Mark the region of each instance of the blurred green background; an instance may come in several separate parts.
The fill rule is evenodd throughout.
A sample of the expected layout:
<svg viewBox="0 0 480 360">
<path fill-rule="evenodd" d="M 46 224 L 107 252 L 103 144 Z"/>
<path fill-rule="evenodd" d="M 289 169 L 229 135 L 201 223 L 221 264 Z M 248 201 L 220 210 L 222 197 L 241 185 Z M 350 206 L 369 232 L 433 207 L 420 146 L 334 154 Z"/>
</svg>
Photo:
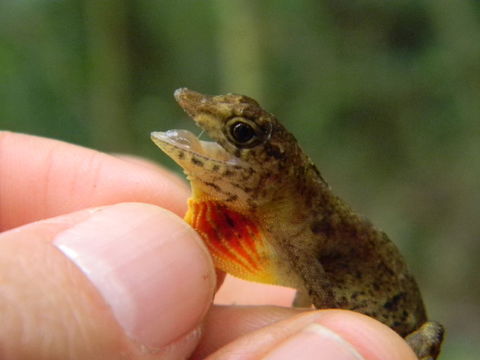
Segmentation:
<svg viewBox="0 0 480 360">
<path fill-rule="evenodd" d="M 121 0 L 1 0 L 0 5 L 0 128 L 61 139 L 105 151 L 128 152 L 160 161 L 171 167 L 176 168 L 149 140 L 149 131 L 193 127 L 172 98 L 173 89 L 185 86 L 209 94 L 235 92 L 250 95 L 272 112 L 294 133 L 337 193 L 390 234 L 404 251 L 424 293 L 430 316 L 446 325 L 448 331 L 442 359 L 477 359 L 480 341 L 480 227 L 479 223 L 480 203 L 480 2 L 463 0 L 400 1 L 352 0 L 177 0 L 173 1 Z"/>
</svg>

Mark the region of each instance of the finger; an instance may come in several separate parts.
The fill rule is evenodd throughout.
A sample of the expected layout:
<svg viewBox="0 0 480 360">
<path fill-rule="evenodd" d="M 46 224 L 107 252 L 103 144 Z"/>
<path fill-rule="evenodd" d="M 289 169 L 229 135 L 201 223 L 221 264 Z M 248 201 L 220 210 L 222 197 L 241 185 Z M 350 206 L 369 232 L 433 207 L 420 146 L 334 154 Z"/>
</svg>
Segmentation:
<svg viewBox="0 0 480 360">
<path fill-rule="evenodd" d="M 175 215 L 156 206 L 129 203 L 80 212 L 28 225 L 0 234 L 0 269 L 2 285 L 0 296 L 2 358 L 7 359 L 165 359 L 185 358 L 192 352 L 200 337 L 199 325 L 211 302 L 215 286 L 215 273 L 208 252 L 194 231 Z"/>
<path fill-rule="evenodd" d="M 267 316 L 265 323 L 274 322 L 268 326 L 252 332 L 248 332 L 250 325 L 239 317 L 234 321 L 226 322 L 230 315 L 225 311 L 215 320 L 216 330 L 210 329 L 209 333 L 220 334 L 242 328 L 245 335 L 240 337 L 224 346 L 209 356 L 208 360 L 223 359 L 235 360 L 240 359 L 292 359 L 301 357 L 301 359 L 324 359 L 381 360 L 385 359 L 398 360 L 416 360 L 415 355 L 402 338 L 386 326 L 371 318 L 358 313 L 342 310 L 322 310 L 304 313 L 279 321 L 273 322 L 287 314 L 278 313 Z M 205 358 L 207 354 L 199 351 L 217 348 L 222 345 L 213 336 L 203 339 L 193 359 Z M 253 329 L 258 329 L 259 321 L 253 324 Z M 250 311 L 258 312 L 258 309 L 248 309 L 243 312 Z M 251 317 L 244 313 L 243 317 L 247 319 Z M 207 326 L 212 323 L 208 319 Z M 220 320 L 225 316 L 225 321 Z"/>
<path fill-rule="evenodd" d="M 204 326 L 204 335 L 200 343 L 195 352 L 193 359 L 203 359 L 217 350 L 242 336 L 282 320 L 290 318 L 306 311 L 303 309 L 282 307 L 278 306 L 232 306 L 214 305 L 210 310 L 206 318 Z"/>
<path fill-rule="evenodd" d="M 224 282 L 215 296 L 215 303 L 218 304 L 228 305 L 232 304 L 241 305 L 267 305 L 290 306 L 293 301 L 295 293 L 294 289 L 278 286 L 268 285 L 246 281 L 227 275 Z"/>
<path fill-rule="evenodd" d="M 166 170 L 143 163 L 125 160 L 89 149 L 59 141 L 26 135 L 0 131 L 0 232 L 27 223 L 79 210 L 84 208 L 131 201 L 152 203 L 168 209 L 183 216 L 186 208 L 187 187 Z"/>
<path fill-rule="evenodd" d="M 141 157 L 128 154 L 110 154 L 117 158 L 130 163 L 141 166 L 155 172 L 161 172 L 164 177 L 168 178 L 168 180 L 175 184 L 180 188 L 187 190 L 189 187 L 185 179 L 181 177 L 175 173 L 167 170 L 156 163 Z"/>
</svg>

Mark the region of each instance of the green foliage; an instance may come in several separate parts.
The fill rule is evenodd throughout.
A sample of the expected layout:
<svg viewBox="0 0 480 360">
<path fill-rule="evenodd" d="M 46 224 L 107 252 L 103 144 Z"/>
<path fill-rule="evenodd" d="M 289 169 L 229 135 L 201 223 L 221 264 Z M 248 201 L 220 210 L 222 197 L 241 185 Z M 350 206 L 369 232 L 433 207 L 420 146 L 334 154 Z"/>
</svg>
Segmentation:
<svg viewBox="0 0 480 360">
<path fill-rule="evenodd" d="M 149 141 L 149 131 L 193 127 L 172 99 L 173 89 L 184 86 L 206 93 L 238 92 L 255 97 L 290 128 L 336 190 L 391 235 L 405 251 L 425 293 L 432 317 L 446 324 L 448 329 L 447 358 L 474 359 L 474 345 L 480 343 L 480 286 L 477 256 L 480 252 L 480 227 L 476 221 L 480 210 L 480 162 L 480 2 L 465 0 L 395 1 L 359 0 L 203 0 L 162 1 L 90 0 L 37 1 L 3 0 L 0 4 L 0 128 L 58 138 L 106 151 L 127 152 L 167 161 Z"/>
</svg>

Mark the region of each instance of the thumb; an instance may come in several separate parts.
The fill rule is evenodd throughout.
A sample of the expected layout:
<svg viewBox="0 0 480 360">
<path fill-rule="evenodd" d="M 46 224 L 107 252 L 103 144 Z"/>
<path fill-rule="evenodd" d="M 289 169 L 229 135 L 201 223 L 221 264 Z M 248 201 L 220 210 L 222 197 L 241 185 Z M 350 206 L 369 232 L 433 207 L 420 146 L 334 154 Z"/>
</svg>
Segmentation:
<svg viewBox="0 0 480 360">
<path fill-rule="evenodd" d="M 215 275 L 209 254 L 194 231 L 175 215 L 152 205 L 129 203 L 75 213 L 27 225 L 4 233 L 0 235 L 0 311 L 3 319 L 0 329 L 1 359 L 175 359 L 187 357 L 197 345 L 200 335 L 199 325 L 212 300 L 215 284 Z"/>
</svg>

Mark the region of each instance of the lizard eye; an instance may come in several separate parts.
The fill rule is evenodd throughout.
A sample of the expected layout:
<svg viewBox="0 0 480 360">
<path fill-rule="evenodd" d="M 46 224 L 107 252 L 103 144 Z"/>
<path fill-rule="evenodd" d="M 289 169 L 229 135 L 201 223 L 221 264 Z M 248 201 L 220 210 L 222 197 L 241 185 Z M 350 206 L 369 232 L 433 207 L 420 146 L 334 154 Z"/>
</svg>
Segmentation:
<svg viewBox="0 0 480 360">
<path fill-rule="evenodd" d="M 229 120 L 226 124 L 227 134 L 231 141 L 236 145 L 240 147 L 252 147 L 258 144 L 260 139 L 258 135 L 259 130 L 256 124 L 251 121 L 247 119 L 237 117 Z"/>
<path fill-rule="evenodd" d="M 245 123 L 241 122 L 237 122 L 232 125 L 231 130 L 232 135 L 235 140 L 240 143 L 246 143 L 250 141 L 255 135 L 255 132 L 253 128 L 249 125 Z"/>
</svg>

